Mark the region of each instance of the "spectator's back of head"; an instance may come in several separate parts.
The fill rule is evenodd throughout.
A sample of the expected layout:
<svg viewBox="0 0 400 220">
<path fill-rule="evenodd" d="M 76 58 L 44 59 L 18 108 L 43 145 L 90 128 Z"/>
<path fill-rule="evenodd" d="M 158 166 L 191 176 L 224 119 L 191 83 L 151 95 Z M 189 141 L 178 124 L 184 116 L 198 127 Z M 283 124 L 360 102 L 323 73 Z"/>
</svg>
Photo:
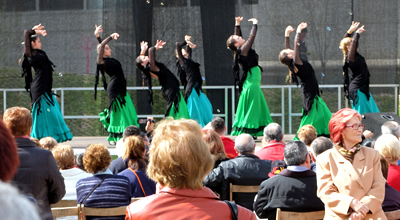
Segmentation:
<svg viewBox="0 0 400 220">
<path fill-rule="evenodd" d="M 393 163 L 398 161 L 400 156 L 400 142 L 394 135 L 388 134 L 382 134 L 376 141 L 374 145 L 374 148 L 379 151 L 382 156 L 389 162 L 387 163 Z"/>
<path fill-rule="evenodd" d="M 128 136 L 140 136 L 141 134 L 140 128 L 134 125 L 132 125 L 127 127 L 126 127 L 123 133 L 123 138 L 124 142 L 125 140 Z"/>
<path fill-rule="evenodd" d="M 83 158 L 83 163 L 85 168 L 88 173 L 90 173 L 94 174 L 100 171 L 105 171 L 109 166 L 111 162 L 111 157 L 107 147 L 106 147 L 102 144 L 90 144 L 86 149 Z"/>
<path fill-rule="evenodd" d="M 62 170 L 69 169 L 73 167 L 75 163 L 74 164 L 75 159 L 74 152 L 71 146 L 69 145 L 58 145 L 52 149 L 52 153 L 54 157 L 56 160 L 58 167 Z"/>
<path fill-rule="evenodd" d="M 210 153 L 217 159 L 223 159 L 228 158 L 225 151 L 224 145 L 222 141 L 220 136 L 213 130 L 209 129 L 207 129 L 203 131 L 203 139 L 207 144 L 209 147 Z"/>
<path fill-rule="evenodd" d="M 45 137 L 40 139 L 40 143 L 42 147 L 42 149 L 50 150 L 50 151 L 57 145 L 57 141 L 52 137 Z"/>
<path fill-rule="evenodd" d="M 294 141 L 285 145 L 284 154 L 284 158 L 287 164 L 287 166 L 300 165 L 306 162 L 307 156 L 308 158 L 308 153 L 307 146 L 301 141 Z"/>
<path fill-rule="evenodd" d="M 143 138 L 140 136 L 132 135 L 134 136 L 129 136 L 125 139 L 124 144 L 125 151 L 124 152 L 124 156 L 122 157 L 124 160 L 128 159 L 128 166 L 134 168 L 132 169 L 137 170 L 141 167 L 144 171 L 147 165 L 144 159 L 146 149 L 145 148 L 145 144 Z"/>
<path fill-rule="evenodd" d="M 248 134 L 241 134 L 235 138 L 235 149 L 241 154 L 248 154 L 253 153 L 255 148 L 255 144 L 254 140 L 252 136 Z"/>
<path fill-rule="evenodd" d="M 298 138 L 308 146 L 310 146 L 313 140 L 317 138 L 317 132 L 315 128 L 311 125 L 303 125 L 299 130 L 298 135 L 297 133 Z"/>
<path fill-rule="evenodd" d="M 3 120 L 6 125 L 10 130 L 13 136 L 21 136 L 30 135 L 30 133 L 32 125 L 32 120 L 33 122 L 32 116 L 29 110 L 23 107 L 11 107 L 6 110 L 3 116 Z"/>
<path fill-rule="evenodd" d="M 20 163 L 20 162 L 18 154 L 18 149 L 16 145 L 13 137 L 11 133 L 1 119 L 0 122 L 0 180 L 3 181 L 8 181 L 12 179 Z"/>
<path fill-rule="evenodd" d="M 329 138 L 323 137 L 322 136 L 317 138 L 311 143 L 311 148 L 315 158 L 320 154 L 329 149 L 333 148 L 333 144 L 331 140 Z"/>
<path fill-rule="evenodd" d="M 39 139 L 32 137 L 30 137 L 30 141 L 31 139 L 35 144 L 37 147 L 42 148 L 43 148 L 41 144 Z"/>
<path fill-rule="evenodd" d="M 80 153 L 76 155 L 75 162 L 76 166 L 77 166 L 81 169 L 85 171 L 86 171 L 86 170 L 83 164 L 83 159 L 84 153 Z"/>
<path fill-rule="evenodd" d="M 400 129 L 399 124 L 395 121 L 387 121 L 381 126 L 381 130 L 382 134 L 391 134 L 397 137 L 398 139 L 400 136 Z"/>
<path fill-rule="evenodd" d="M 225 133 L 225 123 L 224 119 L 223 119 L 219 117 L 216 117 L 212 119 L 211 124 L 211 128 L 220 135 Z"/>
<path fill-rule="evenodd" d="M 282 128 L 279 124 L 275 123 L 269 123 L 264 129 L 264 137 L 267 142 L 274 141 L 281 141 L 283 137 Z"/>
<path fill-rule="evenodd" d="M 380 161 L 381 165 L 381 170 L 384 178 L 387 179 L 388 175 L 389 165 L 386 159 L 381 155 Z"/>
</svg>

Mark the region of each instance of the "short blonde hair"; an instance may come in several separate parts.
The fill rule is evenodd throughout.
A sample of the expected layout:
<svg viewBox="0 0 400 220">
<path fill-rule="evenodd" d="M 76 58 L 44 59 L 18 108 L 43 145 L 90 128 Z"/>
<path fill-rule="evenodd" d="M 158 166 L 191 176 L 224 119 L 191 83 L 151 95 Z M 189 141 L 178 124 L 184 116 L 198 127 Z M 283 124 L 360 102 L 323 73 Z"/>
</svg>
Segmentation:
<svg viewBox="0 0 400 220">
<path fill-rule="evenodd" d="M 165 119 L 158 124 L 153 134 L 153 138 L 150 149 L 150 162 L 148 166 L 147 173 L 150 178 L 164 186 L 181 189 L 186 188 L 195 190 L 203 187 L 202 181 L 207 174 L 211 171 L 214 163 L 211 157 L 207 144 L 203 141 L 201 128 L 197 122 L 193 120 L 182 119 L 178 120 Z"/>
<path fill-rule="evenodd" d="M 23 107 L 17 107 L 12 107 L 7 109 L 4 114 L 3 117 L 4 122 L 6 125 L 10 130 L 13 136 L 24 136 L 29 134 L 32 126 L 32 120 L 33 122 L 32 116 L 29 110 Z"/>
<path fill-rule="evenodd" d="M 310 146 L 313 140 L 317 138 L 317 132 L 315 128 L 311 125 L 307 124 L 309 125 L 305 125 L 300 128 L 298 133 L 297 135 L 300 141 L 304 142 L 307 146 Z"/>
<path fill-rule="evenodd" d="M 44 149 L 52 151 L 53 148 L 58 144 L 56 140 L 52 137 L 44 137 L 40 139 L 41 148 Z"/>
<path fill-rule="evenodd" d="M 42 148 L 43 148 L 39 140 L 39 139 L 32 137 L 30 137 L 30 141 L 31 139 L 35 144 L 37 147 Z"/>
<path fill-rule="evenodd" d="M 400 142 L 394 135 L 388 134 L 383 134 L 377 139 L 375 143 L 374 148 L 379 151 L 382 156 L 389 162 L 387 163 L 392 163 L 399 160 L 400 154 Z"/>
<path fill-rule="evenodd" d="M 87 172 L 95 174 L 96 173 L 100 171 L 105 171 L 109 166 L 111 162 L 111 157 L 107 147 L 106 147 L 102 144 L 90 144 L 86 149 L 83 158 L 83 164 Z"/>
<path fill-rule="evenodd" d="M 52 153 L 55 159 L 60 170 L 63 170 L 72 168 L 74 165 L 75 155 L 74 157 L 74 152 L 71 146 L 69 145 L 58 145 L 52 149 Z"/>
</svg>

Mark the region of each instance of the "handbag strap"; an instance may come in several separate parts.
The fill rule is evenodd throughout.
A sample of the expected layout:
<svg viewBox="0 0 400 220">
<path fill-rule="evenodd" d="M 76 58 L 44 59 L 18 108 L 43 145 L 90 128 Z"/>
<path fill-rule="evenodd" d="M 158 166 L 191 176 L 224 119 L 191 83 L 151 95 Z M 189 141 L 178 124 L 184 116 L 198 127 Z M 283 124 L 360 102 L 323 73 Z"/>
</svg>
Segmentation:
<svg viewBox="0 0 400 220">
<path fill-rule="evenodd" d="M 232 216 L 232 220 L 238 220 L 238 208 L 236 204 L 236 203 L 230 201 L 224 200 L 225 203 L 227 203 L 231 211 Z"/>
<path fill-rule="evenodd" d="M 82 205 L 84 205 L 84 203 L 94 191 L 97 187 L 98 189 L 98 185 L 99 187 L 101 183 L 109 176 L 111 175 L 107 175 L 95 186 L 94 187 L 86 196 L 82 201 L 83 202 L 79 203 L 79 211 L 82 219 Z"/>
<path fill-rule="evenodd" d="M 129 168 L 135 175 L 136 176 L 141 188 L 143 193 L 145 197 L 147 196 L 142 185 L 141 181 L 139 177 L 135 171 L 136 170 L 133 170 L 130 166 Z"/>
</svg>

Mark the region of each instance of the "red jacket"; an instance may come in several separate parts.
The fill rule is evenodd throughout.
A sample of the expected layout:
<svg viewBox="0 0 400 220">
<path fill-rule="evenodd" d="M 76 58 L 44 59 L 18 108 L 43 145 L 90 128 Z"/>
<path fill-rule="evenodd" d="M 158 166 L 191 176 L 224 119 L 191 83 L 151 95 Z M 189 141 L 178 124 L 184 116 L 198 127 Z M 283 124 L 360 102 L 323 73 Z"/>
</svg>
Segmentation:
<svg viewBox="0 0 400 220">
<path fill-rule="evenodd" d="M 256 152 L 255 151 L 255 155 L 259 157 L 260 159 L 265 160 L 275 161 L 276 160 L 283 160 L 284 158 L 284 153 L 285 143 L 281 141 L 280 142 L 274 141 L 270 141 L 270 142 L 260 150 Z"/>
<path fill-rule="evenodd" d="M 213 219 L 232 219 L 231 212 L 227 204 L 219 199 L 209 188 L 205 187 L 198 190 L 180 189 L 165 187 L 158 193 L 144 198 L 131 204 L 127 207 L 125 220 L 136 219 L 140 220 L 141 219 L 145 220 L 150 219 L 171 219 L 175 220 L 184 219 L 194 219 L 198 220 Z M 238 205 L 238 219 L 249 220 L 256 220 L 255 214 L 245 208 Z"/>
<path fill-rule="evenodd" d="M 389 185 L 395 189 L 400 192 L 400 166 L 396 165 L 390 165 L 388 169 L 388 173 L 387 182 Z"/>
<path fill-rule="evenodd" d="M 231 139 L 227 137 L 221 136 L 220 136 L 224 145 L 225 151 L 227 155 L 230 159 L 232 159 L 238 156 L 238 154 L 235 150 L 234 148 L 235 144 L 235 142 Z"/>
</svg>

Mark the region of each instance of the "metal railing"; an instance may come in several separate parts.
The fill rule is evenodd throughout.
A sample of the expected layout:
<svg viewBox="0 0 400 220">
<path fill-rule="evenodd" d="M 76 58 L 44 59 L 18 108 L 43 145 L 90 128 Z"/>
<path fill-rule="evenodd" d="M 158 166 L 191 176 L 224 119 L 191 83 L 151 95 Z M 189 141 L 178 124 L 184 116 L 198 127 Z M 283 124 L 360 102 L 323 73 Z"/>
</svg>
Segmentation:
<svg viewBox="0 0 400 220">
<path fill-rule="evenodd" d="M 284 133 L 287 133 L 285 127 L 285 101 L 286 89 L 287 91 L 287 100 L 288 110 L 287 114 L 288 118 L 288 128 L 289 126 L 288 134 L 292 134 L 292 123 L 293 117 L 301 116 L 301 112 L 293 112 L 292 107 L 293 99 L 292 101 L 293 90 L 301 88 L 293 85 L 262 85 L 260 89 L 280 89 L 281 98 L 280 111 L 278 112 L 271 112 L 271 117 L 281 117 L 281 125 Z M 235 115 L 235 100 L 238 98 L 235 91 L 234 86 L 203 86 L 203 90 L 223 90 L 224 98 L 224 109 L 223 113 L 213 114 L 216 116 L 224 117 L 226 125 L 233 123 Z M 93 91 L 95 88 L 79 87 L 68 87 L 64 88 L 53 88 L 54 93 L 60 95 L 60 104 L 61 112 L 65 120 L 66 119 L 71 119 L 75 120 L 84 119 L 98 119 L 100 115 L 65 115 L 64 107 L 65 105 L 65 91 Z M 393 88 L 395 100 L 394 103 L 394 112 L 398 112 L 399 84 L 375 84 L 369 86 L 372 88 Z M 343 95 L 342 93 L 343 85 L 319 85 L 320 89 L 337 89 L 337 110 L 342 109 L 342 99 Z M 3 111 L 7 110 L 7 92 L 18 92 L 25 91 L 25 89 L 0 89 L 3 94 Z M 151 116 L 157 118 L 163 118 L 165 115 L 158 114 L 154 115 L 142 114 L 137 116 L 140 118 L 145 118 Z M 144 91 L 143 87 L 127 87 L 127 90 L 131 90 Z M 161 90 L 161 86 L 153 87 L 153 90 Z M 105 90 L 102 88 L 98 88 L 99 91 Z M 231 105 L 229 108 L 229 101 L 231 101 Z M 347 102 L 345 102 L 345 107 L 347 107 Z M 133 104 L 137 107 L 137 102 Z M 229 119 L 229 111 L 231 116 Z"/>
</svg>

